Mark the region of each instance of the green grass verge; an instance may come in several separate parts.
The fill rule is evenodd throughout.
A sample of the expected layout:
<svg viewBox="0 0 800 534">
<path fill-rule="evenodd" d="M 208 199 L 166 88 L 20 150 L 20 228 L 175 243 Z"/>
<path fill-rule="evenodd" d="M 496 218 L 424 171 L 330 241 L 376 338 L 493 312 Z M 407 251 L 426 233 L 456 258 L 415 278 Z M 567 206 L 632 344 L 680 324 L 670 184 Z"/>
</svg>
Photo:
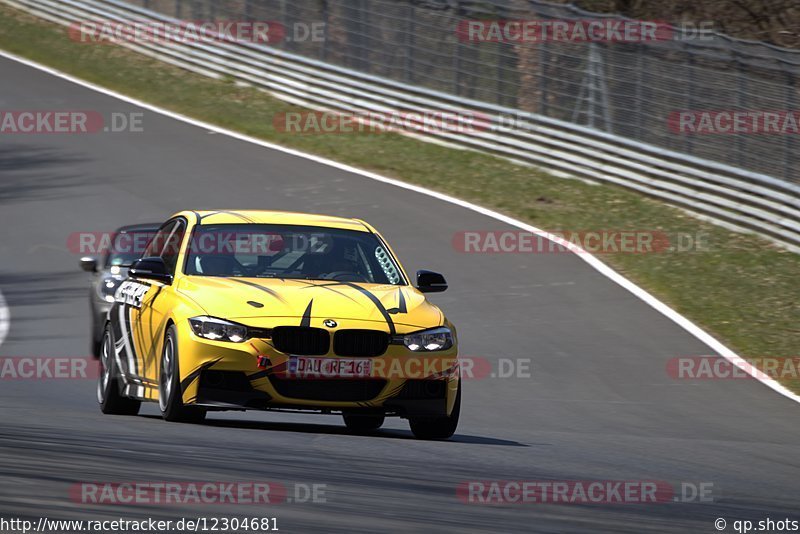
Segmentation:
<svg viewBox="0 0 800 534">
<path fill-rule="evenodd" d="M 800 257 L 755 236 L 738 234 L 701 221 L 667 205 L 612 185 L 589 185 L 577 180 L 562 179 L 487 155 L 445 148 L 394 134 L 296 135 L 282 133 L 272 128 L 275 113 L 299 110 L 261 91 L 199 76 L 120 48 L 77 43 L 69 39 L 65 28 L 44 22 L 0 4 L 0 47 L 9 51 L 117 91 L 187 115 L 260 138 L 327 157 L 457 196 L 551 230 L 660 230 L 670 233 L 706 233 L 707 249 L 700 251 L 647 254 L 605 254 L 602 259 L 746 357 L 772 356 L 777 357 L 800 356 Z M 783 380 L 790 387 L 800 392 L 800 380 Z"/>
</svg>

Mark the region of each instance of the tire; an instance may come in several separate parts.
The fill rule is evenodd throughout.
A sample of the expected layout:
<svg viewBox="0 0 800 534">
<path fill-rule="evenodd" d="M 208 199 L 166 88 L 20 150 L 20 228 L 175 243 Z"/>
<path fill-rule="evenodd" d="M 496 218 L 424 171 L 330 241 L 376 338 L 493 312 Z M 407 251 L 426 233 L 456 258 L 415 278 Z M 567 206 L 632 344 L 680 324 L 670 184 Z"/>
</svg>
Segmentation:
<svg viewBox="0 0 800 534">
<path fill-rule="evenodd" d="M 454 407 L 450 416 L 438 417 L 413 417 L 409 419 L 410 427 L 412 432 L 417 439 L 428 440 L 442 440 L 450 438 L 455 432 L 459 423 L 461 400 L 461 384 L 459 383 Z"/>
<path fill-rule="evenodd" d="M 355 433 L 367 433 L 376 431 L 378 429 L 384 424 L 385 416 L 381 415 L 377 416 L 367 415 L 343 414 L 343 419 L 346 426 L 349 430 Z"/>
<path fill-rule="evenodd" d="M 105 326 L 105 317 L 103 317 L 102 321 L 98 321 L 98 315 L 93 296 L 90 296 L 90 311 L 92 319 L 91 321 L 90 336 L 90 350 L 92 355 L 98 360 L 101 356 L 103 339 L 105 332 L 105 328 L 102 329 L 98 328 L 102 325 Z"/>
<path fill-rule="evenodd" d="M 187 406 L 183 404 L 180 382 L 180 373 L 176 327 L 172 324 L 167 332 L 162 353 L 159 381 L 159 406 L 164 420 L 172 422 L 199 423 L 205 419 L 206 410 L 193 406 Z"/>
<path fill-rule="evenodd" d="M 115 344 L 111 328 L 107 326 L 100 344 L 100 354 L 99 361 L 100 371 L 97 386 L 97 397 L 102 413 L 110 415 L 137 415 L 140 409 L 141 401 L 122 396 L 115 356 Z"/>
<path fill-rule="evenodd" d="M 99 341 L 94 339 L 91 341 L 91 345 L 90 347 L 91 353 L 96 359 L 100 359 L 102 352 L 102 347 L 103 343 L 102 338 Z"/>
</svg>

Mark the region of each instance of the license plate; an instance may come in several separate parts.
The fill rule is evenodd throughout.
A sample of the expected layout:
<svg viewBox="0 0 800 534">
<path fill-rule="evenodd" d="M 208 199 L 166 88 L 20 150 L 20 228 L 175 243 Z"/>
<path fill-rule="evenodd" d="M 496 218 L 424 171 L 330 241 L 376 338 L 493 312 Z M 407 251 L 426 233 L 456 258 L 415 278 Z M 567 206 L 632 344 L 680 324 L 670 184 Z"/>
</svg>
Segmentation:
<svg viewBox="0 0 800 534">
<path fill-rule="evenodd" d="M 287 375 L 292 378 L 309 378 L 313 379 L 338 378 L 370 378 L 372 373 L 372 361 L 368 359 L 322 358 L 298 356 L 290 356 L 287 368 Z"/>
</svg>

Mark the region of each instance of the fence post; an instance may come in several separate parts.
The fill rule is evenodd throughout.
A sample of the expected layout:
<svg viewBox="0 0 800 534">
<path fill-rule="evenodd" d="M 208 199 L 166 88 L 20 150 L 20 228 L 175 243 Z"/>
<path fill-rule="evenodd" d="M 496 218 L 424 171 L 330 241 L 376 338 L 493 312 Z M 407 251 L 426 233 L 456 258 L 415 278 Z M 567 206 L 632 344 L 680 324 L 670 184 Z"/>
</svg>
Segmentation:
<svg viewBox="0 0 800 534">
<path fill-rule="evenodd" d="M 683 50 L 687 56 L 687 81 L 686 85 L 688 94 L 687 95 L 687 109 L 691 111 L 694 109 L 694 93 L 693 89 L 694 81 L 694 73 L 693 69 L 694 65 L 694 56 L 687 46 L 686 41 L 682 41 Z M 693 141 L 693 137 L 691 133 L 684 133 L 684 145 L 686 153 L 692 155 L 694 146 Z"/>
<path fill-rule="evenodd" d="M 416 9 L 414 3 L 409 3 L 408 8 L 406 42 L 405 75 L 406 81 L 413 83 L 414 81 L 414 59 L 416 20 Z"/>
<path fill-rule="evenodd" d="M 735 55 L 738 75 L 737 98 L 737 111 L 743 110 L 747 110 L 747 104 L 745 100 L 747 87 L 747 80 L 744 72 L 743 63 L 740 56 L 736 50 Z M 736 133 L 737 163 L 741 168 L 745 163 L 745 159 L 744 157 L 746 149 L 744 138 L 746 137 L 740 133 Z"/>
<path fill-rule="evenodd" d="M 549 53 L 547 41 L 543 41 L 540 46 L 539 76 L 540 98 L 540 102 L 539 109 L 544 116 L 548 116 L 548 78 L 547 74 L 549 59 Z"/>
<path fill-rule="evenodd" d="M 461 39 L 456 38 L 454 42 L 453 59 L 453 93 L 460 96 L 460 73 L 461 67 L 460 63 L 461 57 Z M 455 11 L 456 15 L 456 22 L 462 11 L 460 0 L 456 0 L 456 7 Z"/>
<path fill-rule="evenodd" d="M 587 105 L 586 111 L 587 119 L 587 127 L 596 128 L 612 133 L 613 129 L 610 114 L 610 105 L 605 70 L 605 59 L 598 49 L 598 45 L 594 42 L 589 42 L 587 46 L 587 57 L 583 80 L 576 101 L 571 121 L 579 125 L 580 116 L 583 112 L 582 108 L 584 100 Z M 603 127 L 595 127 L 595 120 L 598 113 L 598 105 L 600 108 L 599 113 L 603 123 Z"/>
<path fill-rule="evenodd" d="M 329 5 L 328 0 L 322 0 L 322 18 L 324 26 L 324 38 L 320 44 L 320 59 L 325 62 L 327 58 L 327 48 L 329 39 L 330 31 L 330 22 Z"/>
<path fill-rule="evenodd" d="M 643 72 L 644 62 L 643 60 L 645 44 L 640 42 L 637 46 L 636 65 L 636 78 L 634 84 L 635 114 L 634 119 L 635 123 L 634 128 L 634 137 L 644 141 L 643 122 L 643 107 L 642 103 L 643 97 Z"/>
<path fill-rule="evenodd" d="M 794 155 L 796 142 L 795 135 L 788 135 L 784 134 L 784 159 L 783 178 L 790 182 L 796 182 L 797 180 L 792 178 L 793 164 L 792 160 Z M 786 71 L 787 83 L 787 99 L 787 112 L 796 113 L 795 102 L 796 104 L 796 79 L 794 75 L 791 71 Z"/>
</svg>

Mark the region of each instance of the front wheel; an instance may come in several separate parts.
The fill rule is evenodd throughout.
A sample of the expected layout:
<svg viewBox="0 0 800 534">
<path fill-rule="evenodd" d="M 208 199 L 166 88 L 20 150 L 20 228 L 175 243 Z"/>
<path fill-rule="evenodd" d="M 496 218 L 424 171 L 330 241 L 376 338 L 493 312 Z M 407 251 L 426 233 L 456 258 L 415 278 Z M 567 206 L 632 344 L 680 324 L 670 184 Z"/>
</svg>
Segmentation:
<svg viewBox="0 0 800 534">
<path fill-rule="evenodd" d="M 167 333 L 162 354 L 159 381 L 159 406 L 164 420 L 174 422 L 199 423 L 205 419 L 206 411 L 199 407 L 183 405 L 182 392 L 180 384 L 180 374 L 176 328 L 171 324 Z"/>
<path fill-rule="evenodd" d="M 115 353 L 115 345 L 111 329 L 107 326 L 100 344 L 99 355 L 100 374 L 98 378 L 97 389 L 97 397 L 102 413 L 112 415 L 137 415 L 140 409 L 141 402 L 137 400 L 128 398 L 121 395 Z"/>
<path fill-rule="evenodd" d="M 449 438 L 454 434 L 458 425 L 460 415 L 461 395 L 461 384 L 459 383 L 456 399 L 451 415 L 442 417 L 413 417 L 409 419 L 410 427 L 412 432 L 417 439 L 430 440 L 441 440 Z"/>
</svg>

